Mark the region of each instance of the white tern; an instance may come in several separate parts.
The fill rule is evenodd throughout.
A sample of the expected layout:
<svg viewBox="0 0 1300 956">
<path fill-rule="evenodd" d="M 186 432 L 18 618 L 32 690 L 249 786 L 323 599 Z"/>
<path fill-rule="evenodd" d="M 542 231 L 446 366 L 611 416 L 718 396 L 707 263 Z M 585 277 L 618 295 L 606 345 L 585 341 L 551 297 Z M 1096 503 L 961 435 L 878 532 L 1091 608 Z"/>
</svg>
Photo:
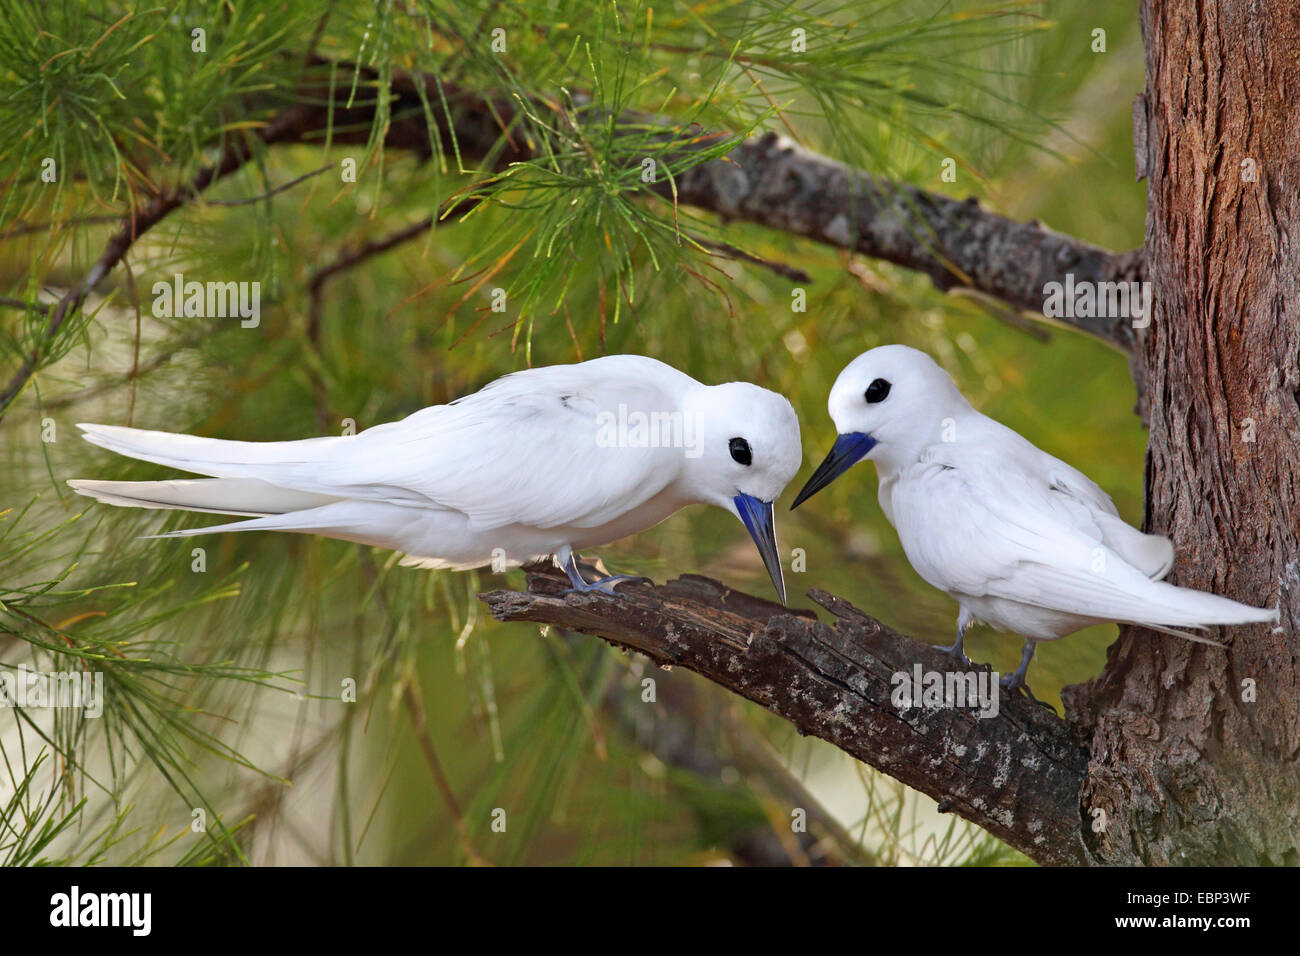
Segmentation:
<svg viewBox="0 0 1300 956">
<path fill-rule="evenodd" d="M 1138 531 L 1121 520 L 1109 496 L 1081 472 L 1035 447 L 1018 433 L 974 410 L 947 374 L 928 355 L 903 345 L 888 345 L 865 352 L 844 368 L 831 389 L 827 406 L 838 433 L 831 452 L 797 496 L 794 508 L 865 457 L 877 464 L 880 507 L 897 532 L 907 558 L 923 579 L 958 601 L 957 639 L 950 652 L 962 661 L 965 631 L 976 620 L 1026 637 L 1020 668 L 1003 681 L 1008 690 L 1022 685 L 1037 642 L 1055 640 L 1098 622 L 1125 622 L 1207 643 L 1217 642 L 1172 629 L 1276 621 L 1278 613 L 1161 581 L 1174 564 L 1174 549 L 1168 537 Z"/>
<path fill-rule="evenodd" d="M 613 574 L 588 583 L 579 572 L 574 551 L 596 547 L 652 527 L 688 504 L 719 505 L 739 518 L 753 539 L 782 602 L 786 596 L 775 534 L 773 502 L 796 473 L 803 459 L 797 418 L 787 398 L 746 382 L 707 386 L 656 359 L 617 354 L 576 364 L 534 368 L 504 376 L 473 394 L 352 435 L 277 442 L 245 442 L 97 424 L 79 424 L 88 441 L 120 454 L 210 477 L 159 481 L 70 480 L 75 491 L 114 505 L 246 516 L 248 520 L 171 532 L 159 538 L 255 529 L 311 533 L 403 552 L 402 565 L 462 570 L 492 564 L 496 571 L 553 555 L 577 591 L 605 591 L 631 576 Z"/>
</svg>

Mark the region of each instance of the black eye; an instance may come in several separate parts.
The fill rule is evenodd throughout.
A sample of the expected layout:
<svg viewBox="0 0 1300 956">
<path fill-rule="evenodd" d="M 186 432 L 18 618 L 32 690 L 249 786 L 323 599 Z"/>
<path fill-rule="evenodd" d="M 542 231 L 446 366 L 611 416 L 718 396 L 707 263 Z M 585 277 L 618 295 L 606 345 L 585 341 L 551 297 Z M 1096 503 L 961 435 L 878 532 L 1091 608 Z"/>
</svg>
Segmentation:
<svg viewBox="0 0 1300 956">
<path fill-rule="evenodd" d="M 878 403 L 886 399 L 889 394 L 891 386 L 890 382 L 881 378 L 877 378 L 871 382 L 865 393 L 865 398 L 867 403 Z"/>
<path fill-rule="evenodd" d="M 737 437 L 730 439 L 729 448 L 731 456 L 735 461 L 748 467 L 752 461 L 752 454 L 751 449 L 748 443 L 744 438 Z"/>
</svg>

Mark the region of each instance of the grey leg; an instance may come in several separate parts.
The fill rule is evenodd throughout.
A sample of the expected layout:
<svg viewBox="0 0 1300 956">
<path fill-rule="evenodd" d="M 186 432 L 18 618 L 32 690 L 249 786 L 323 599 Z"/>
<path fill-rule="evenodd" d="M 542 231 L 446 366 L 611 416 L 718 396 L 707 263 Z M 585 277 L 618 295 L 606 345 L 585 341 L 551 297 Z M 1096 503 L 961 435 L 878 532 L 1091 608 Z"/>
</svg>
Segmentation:
<svg viewBox="0 0 1300 956">
<path fill-rule="evenodd" d="M 963 607 L 959 614 L 957 625 L 957 635 L 955 643 L 947 649 L 947 653 L 959 663 L 964 664 L 970 664 L 969 660 L 964 653 L 964 641 L 965 633 L 973 622 L 973 616 Z"/>
<path fill-rule="evenodd" d="M 1022 651 L 1022 658 L 1018 668 L 1012 675 L 1004 675 L 1000 681 L 1004 690 L 1010 691 L 1023 687 L 1027 688 L 1025 681 L 1026 672 L 1035 650 L 1035 643 L 1027 638 Z"/>
<path fill-rule="evenodd" d="M 603 586 L 608 585 L 611 587 L 619 583 L 628 582 L 636 582 L 653 585 L 653 579 L 645 576 L 628 574 L 612 574 L 600 577 L 596 583 Z"/>
<path fill-rule="evenodd" d="M 1028 666 L 1033 657 L 1036 645 L 1033 640 L 1027 639 L 1024 645 L 1021 662 L 1017 670 L 1011 675 L 1004 675 L 1000 682 L 1003 690 L 1010 692 L 1020 688 L 1030 700 L 1055 711 L 1050 705 L 1036 698 L 1028 686 L 1025 679 Z"/>
</svg>

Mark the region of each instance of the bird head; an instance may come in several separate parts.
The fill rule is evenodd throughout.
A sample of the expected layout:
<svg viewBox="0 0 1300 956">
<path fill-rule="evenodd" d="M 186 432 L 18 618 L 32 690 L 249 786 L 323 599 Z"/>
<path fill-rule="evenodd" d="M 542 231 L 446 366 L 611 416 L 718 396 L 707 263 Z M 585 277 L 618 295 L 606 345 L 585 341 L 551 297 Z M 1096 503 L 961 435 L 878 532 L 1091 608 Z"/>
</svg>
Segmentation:
<svg viewBox="0 0 1300 956">
<path fill-rule="evenodd" d="M 693 423 L 696 441 L 688 453 L 682 479 L 690 500 L 716 505 L 729 511 L 742 521 L 756 546 L 783 604 L 786 598 L 782 569 L 775 536 L 773 503 L 799 470 L 803 454 L 797 417 L 787 398 L 746 382 L 699 388 L 687 401 L 687 412 Z"/>
<path fill-rule="evenodd" d="M 860 460 L 872 457 L 883 469 L 901 465 L 927 444 L 942 440 L 944 421 L 968 406 L 948 374 L 923 352 L 901 345 L 888 345 L 869 350 L 852 361 L 839 375 L 830 392 L 828 408 L 838 434 L 830 453 L 796 497 L 792 509 L 826 486 Z"/>
</svg>

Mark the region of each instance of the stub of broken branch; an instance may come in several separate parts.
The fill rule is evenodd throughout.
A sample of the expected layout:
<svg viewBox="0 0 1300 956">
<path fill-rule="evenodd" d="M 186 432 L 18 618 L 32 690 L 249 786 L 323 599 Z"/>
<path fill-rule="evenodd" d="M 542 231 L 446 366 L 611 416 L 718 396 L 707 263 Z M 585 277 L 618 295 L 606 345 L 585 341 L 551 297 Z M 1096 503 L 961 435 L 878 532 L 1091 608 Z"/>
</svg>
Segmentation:
<svg viewBox="0 0 1300 956">
<path fill-rule="evenodd" d="M 687 668 L 792 722 L 801 733 L 814 735 L 927 795 L 1043 864 L 1085 864 L 1091 862 L 1081 836 L 1084 820 L 1079 800 L 1088 761 L 1068 722 L 1017 695 L 1002 694 L 996 716 L 982 716 L 973 708 L 895 706 L 896 673 L 912 674 L 917 663 L 925 672 L 946 672 L 955 666 L 943 650 L 893 631 L 846 601 L 813 588 L 808 596 L 833 616 L 833 624 L 822 623 L 812 611 L 794 610 L 729 588 L 709 578 L 687 574 L 660 586 L 622 585 L 617 596 L 565 594 L 568 582 L 557 570 L 541 569 L 528 572 L 528 593 L 500 590 L 479 595 L 497 619 L 548 624 L 600 637 L 615 646 L 639 652 L 659 664 Z"/>
</svg>

